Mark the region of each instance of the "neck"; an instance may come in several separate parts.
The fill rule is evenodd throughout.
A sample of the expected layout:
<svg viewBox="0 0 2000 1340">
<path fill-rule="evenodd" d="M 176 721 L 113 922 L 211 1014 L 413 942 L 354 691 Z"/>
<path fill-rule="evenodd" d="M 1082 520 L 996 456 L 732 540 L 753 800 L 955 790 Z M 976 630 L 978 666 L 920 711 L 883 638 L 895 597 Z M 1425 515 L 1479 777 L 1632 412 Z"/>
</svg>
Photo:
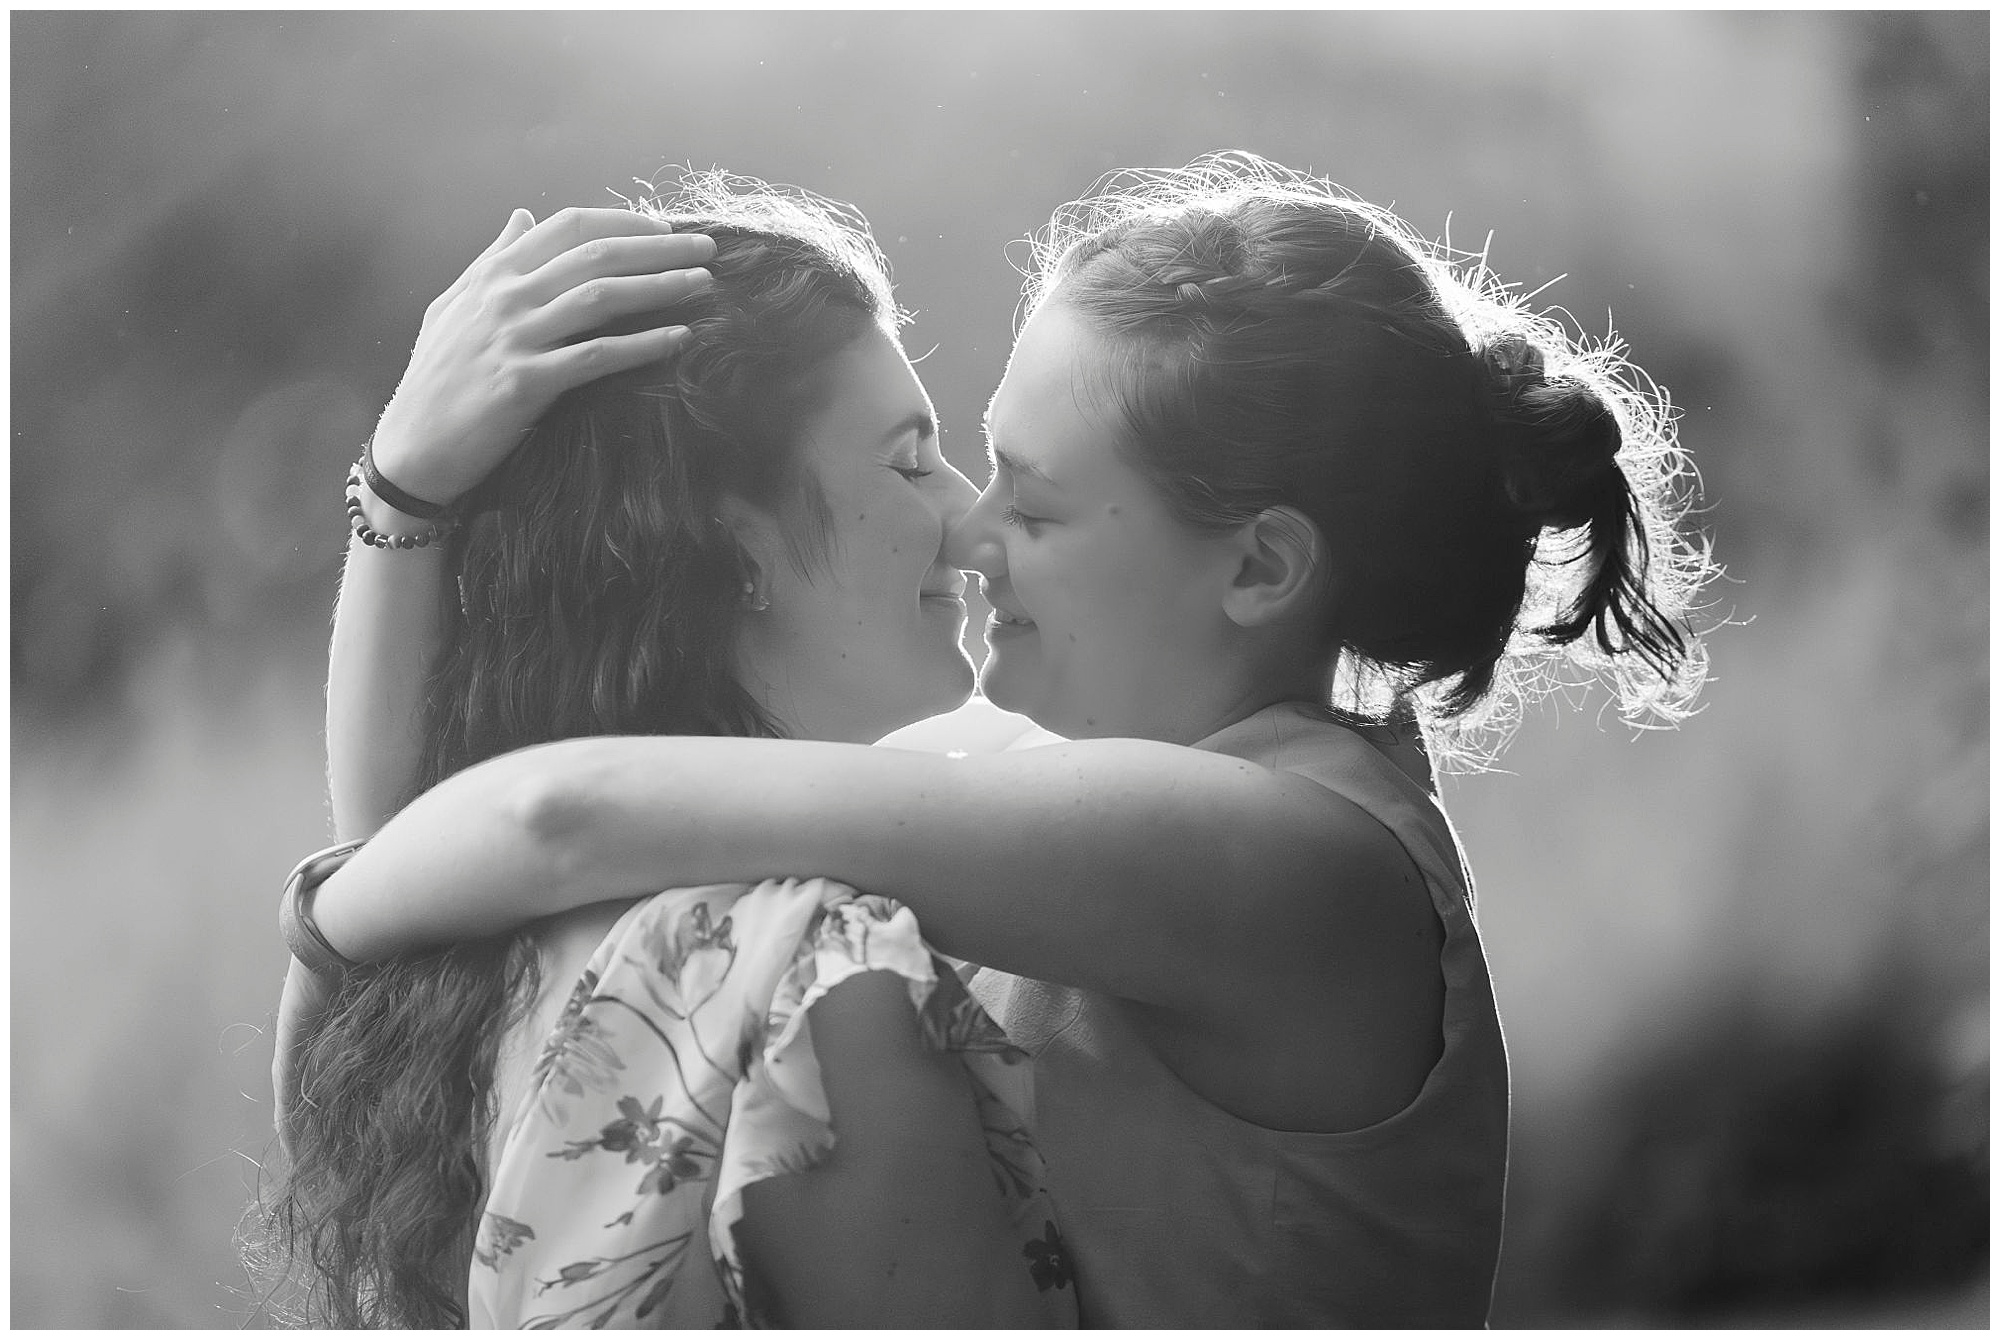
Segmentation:
<svg viewBox="0 0 2000 1340">
<path fill-rule="evenodd" d="M 820 677 L 778 656 L 765 655 L 746 637 L 739 645 L 737 659 L 739 683 L 755 698 L 782 735 L 792 739 L 869 744 L 904 721 L 884 722 L 834 693 L 821 691 Z"/>
<path fill-rule="evenodd" d="M 1216 700 L 1189 718 L 1193 735 L 1172 742 L 1190 744 L 1206 738 L 1269 707 L 1286 702 L 1306 702 L 1323 708 L 1331 699 L 1333 674 L 1331 666 L 1257 678 L 1229 698 Z"/>
<path fill-rule="evenodd" d="M 1131 695 L 1135 709 L 1118 720 L 1106 719 L 1102 729 L 1078 728 L 1077 722 L 1038 722 L 1073 739 L 1094 736 L 1128 736 L 1190 746 L 1275 704 L 1299 700 L 1323 707 L 1332 699 L 1333 663 L 1303 663 L 1296 658 L 1281 660 L 1275 657 L 1258 660 L 1235 658 L 1185 662 L 1175 668 L 1170 678 Z"/>
<path fill-rule="evenodd" d="M 883 735 L 908 722 L 867 719 L 852 711 L 826 710 L 830 705 L 812 702 L 812 696 L 788 691 L 789 686 L 774 684 L 760 677 L 746 677 L 744 683 L 782 734 L 791 739 L 863 744 L 872 744 Z"/>
</svg>

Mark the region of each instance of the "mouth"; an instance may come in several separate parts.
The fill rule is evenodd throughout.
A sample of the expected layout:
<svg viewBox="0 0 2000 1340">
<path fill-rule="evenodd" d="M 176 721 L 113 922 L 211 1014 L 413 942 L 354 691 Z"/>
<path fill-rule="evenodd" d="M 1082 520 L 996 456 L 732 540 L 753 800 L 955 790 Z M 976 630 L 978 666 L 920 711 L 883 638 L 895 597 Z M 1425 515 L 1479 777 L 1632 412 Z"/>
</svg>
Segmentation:
<svg viewBox="0 0 2000 1340">
<path fill-rule="evenodd" d="M 920 601 L 958 604 L 962 606 L 967 586 L 966 578 L 956 570 L 935 568 L 928 574 L 929 579 L 919 594 Z"/>
<path fill-rule="evenodd" d="M 920 606 L 931 610 L 953 612 L 962 615 L 965 611 L 965 584 L 962 579 L 954 582 L 943 582 L 927 587 L 919 592 Z"/>
<path fill-rule="evenodd" d="M 1026 631 L 1036 627 L 1033 620 L 1009 609 L 997 598 L 989 583 L 981 582 L 981 593 L 992 610 L 987 625 L 989 633 L 1006 633 Z"/>
<path fill-rule="evenodd" d="M 964 575 L 958 571 L 938 564 L 929 571 L 926 583 L 920 591 L 920 598 L 925 599 L 935 598 L 957 600 L 963 600 L 968 584 Z"/>
<path fill-rule="evenodd" d="M 965 612 L 965 602 L 962 596 L 945 592 L 923 593 L 920 597 L 920 605 L 928 609 L 949 611 L 961 614 Z"/>
<path fill-rule="evenodd" d="M 1031 631 L 1037 626 L 1032 620 L 995 605 L 992 609 L 987 626 L 989 634 L 1002 635 Z"/>
</svg>

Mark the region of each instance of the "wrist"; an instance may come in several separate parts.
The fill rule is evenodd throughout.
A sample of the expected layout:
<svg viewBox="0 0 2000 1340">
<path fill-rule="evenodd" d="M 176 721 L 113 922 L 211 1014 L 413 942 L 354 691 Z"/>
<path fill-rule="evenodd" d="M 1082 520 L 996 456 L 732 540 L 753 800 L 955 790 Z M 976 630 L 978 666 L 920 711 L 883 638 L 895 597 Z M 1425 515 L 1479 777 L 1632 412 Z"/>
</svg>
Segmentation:
<svg viewBox="0 0 2000 1340">
<path fill-rule="evenodd" d="M 401 511 L 379 497 L 364 479 L 356 491 L 365 520 L 373 530 L 389 536 L 414 536 L 431 532 L 435 523 Z"/>
<path fill-rule="evenodd" d="M 380 474 L 405 493 L 432 504 L 452 507 L 478 480 L 461 478 L 462 472 L 451 469 L 443 451 L 433 442 L 428 442 L 421 431 L 403 427 L 393 402 L 381 417 L 370 440 L 373 459 Z"/>
<path fill-rule="evenodd" d="M 295 963 L 308 973 L 326 979 L 335 979 L 358 964 L 333 946 L 318 925 L 313 915 L 313 903 L 321 884 L 344 865 L 364 843 L 354 839 L 316 852 L 293 869 L 281 894 L 280 930 Z"/>
<path fill-rule="evenodd" d="M 372 468 L 369 449 L 365 446 L 362 456 L 348 472 L 344 494 L 350 530 L 354 540 L 367 547 L 403 550 L 427 548 L 439 543 L 457 530 L 460 520 L 452 509 L 433 506 L 423 501 L 398 499 L 394 504 L 382 497 L 385 486 Z M 376 515 L 401 522 L 416 529 L 383 530 L 371 522 L 371 499 Z M 422 508 L 428 515 L 419 517 L 412 508 Z"/>
</svg>

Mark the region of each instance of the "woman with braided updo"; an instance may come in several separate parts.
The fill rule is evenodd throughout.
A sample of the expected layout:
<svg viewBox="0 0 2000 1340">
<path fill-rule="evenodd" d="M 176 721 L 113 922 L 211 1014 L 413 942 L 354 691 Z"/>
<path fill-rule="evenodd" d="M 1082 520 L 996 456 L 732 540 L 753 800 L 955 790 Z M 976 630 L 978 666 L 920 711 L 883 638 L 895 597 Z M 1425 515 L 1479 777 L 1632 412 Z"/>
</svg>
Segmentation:
<svg viewBox="0 0 2000 1340">
<path fill-rule="evenodd" d="M 1687 619 L 1710 568 L 1704 546 L 1677 529 L 1689 501 L 1669 413 L 1610 348 L 1582 349 L 1484 273 L 1462 270 L 1386 211 L 1253 157 L 1230 154 L 1176 172 L 1129 174 L 1058 214 L 1041 242 L 1022 329 L 987 417 L 993 478 L 947 539 L 948 558 L 980 576 L 992 608 L 983 693 L 1066 740 L 942 755 L 784 740 L 612 739 L 549 745 L 470 769 L 415 802 L 318 892 L 319 928 L 342 953 L 365 959 L 671 883 L 818 872 L 908 904 L 939 949 L 979 965 L 970 992 L 1034 1058 L 1034 1129 L 1053 1196 L 1086 1325 L 1482 1325 L 1499 1248 L 1507 1133 L 1507 1066 L 1465 868 L 1411 727 L 1434 758 L 1489 759 L 1526 698 L 1584 673 L 1605 682 L 1629 717 L 1671 722 L 1686 714 L 1706 665 Z M 943 730 L 921 726 L 882 743 L 913 746 Z"/>
</svg>

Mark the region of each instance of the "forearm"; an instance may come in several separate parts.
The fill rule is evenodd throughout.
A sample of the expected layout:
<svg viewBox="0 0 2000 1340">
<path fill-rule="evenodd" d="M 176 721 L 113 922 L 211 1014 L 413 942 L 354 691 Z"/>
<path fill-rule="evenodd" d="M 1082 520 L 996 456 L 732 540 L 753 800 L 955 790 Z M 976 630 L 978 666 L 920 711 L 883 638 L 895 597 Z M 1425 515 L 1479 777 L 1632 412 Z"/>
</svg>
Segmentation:
<svg viewBox="0 0 2000 1340">
<path fill-rule="evenodd" d="M 314 920 L 337 952 L 363 963 L 403 952 L 497 932 L 596 900 L 567 896 L 553 875 L 558 848 L 545 840 L 533 818 L 539 787 L 511 765 L 511 754 L 457 774 L 420 795 L 394 814 L 345 865 L 325 880 L 312 900 Z"/>
<path fill-rule="evenodd" d="M 426 678 L 444 635 L 445 559 L 440 545 L 414 549 L 381 549 L 350 539 L 330 644 L 326 729 L 328 782 L 337 839 L 372 836 L 408 796 L 417 779 L 423 743 L 422 708 Z M 388 534 L 419 533 L 430 525 L 390 509 L 363 489 L 363 502 L 370 525 Z"/>
<path fill-rule="evenodd" d="M 411 802 L 319 890 L 316 902 L 318 926 L 341 952 L 363 962 L 405 950 L 504 931 L 531 919 L 614 898 L 643 896 L 671 886 L 784 876 L 809 870 L 800 863 L 819 853 L 798 825 L 765 821 L 774 808 L 799 814 L 827 774 L 826 750 L 846 763 L 867 757 L 867 747 L 736 739 L 628 737 L 571 740 L 519 750 L 457 773 Z M 763 767 L 742 768 L 744 747 L 765 747 Z M 822 763 L 800 777 L 801 758 Z"/>
<path fill-rule="evenodd" d="M 1212 946 L 1236 924 L 1254 921 L 1255 900 L 1324 870 L 1326 813 L 1273 774 L 1236 760 L 1142 741 L 1102 741 L 962 759 L 816 742 L 675 737 L 575 740 L 523 750 L 451 777 L 408 806 L 320 892 L 318 922 L 337 949 L 359 959 L 506 929 L 539 915 L 670 886 L 819 874 L 907 902 L 939 949 L 974 961 L 1146 998 L 1163 967 L 1184 958 L 1193 928 Z M 1217 927 L 1212 910 L 1222 889 L 1242 915 Z"/>
</svg>

